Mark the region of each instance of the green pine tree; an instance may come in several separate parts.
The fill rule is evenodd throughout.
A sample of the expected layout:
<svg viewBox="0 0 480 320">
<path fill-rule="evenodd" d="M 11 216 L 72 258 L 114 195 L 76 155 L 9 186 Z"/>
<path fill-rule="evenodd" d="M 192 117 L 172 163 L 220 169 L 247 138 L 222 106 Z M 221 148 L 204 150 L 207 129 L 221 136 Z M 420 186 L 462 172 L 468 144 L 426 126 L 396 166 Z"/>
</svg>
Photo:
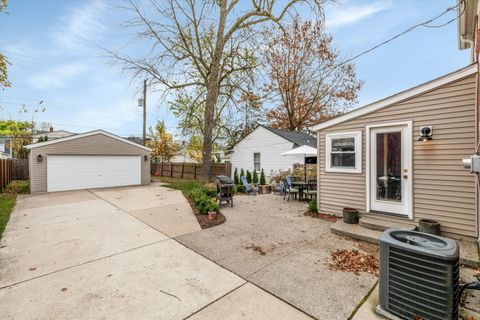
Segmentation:
<svg viewBox="0 0 480 320">
<path fill-rule="evenodd" d="M 244 169 L 242 168 L 240 172 L 240 180 L 241 178 L 241 177 L 245 176 Z"/>
<path fill-rule="evenodd" d="M 258 175 L 256 170 L 254 170 L 253 173 L 252 182 L 255 184 L 259 183 L 258 182 Z"/>
<path fill-rule="evenodd" d="M 264 172 L 263 168 L 262 168 L 260 176 L 260 185 L 266 185 L 266 181 Z"/>
<path fill-rule="evenodd" d="M 247 170 L 246 175 L 247 182 L 250 183 L 252 182 L 252 176 L 249 170 Z"/>
<path fill-rule="evenodd" d="M 234 177 L 233 175 L 234 180 L 234 184 L 236 185 L 240 184 L 239 176 L 238 175 L 238 171 L 236 167 L 234 171 Z"/>
</svg>

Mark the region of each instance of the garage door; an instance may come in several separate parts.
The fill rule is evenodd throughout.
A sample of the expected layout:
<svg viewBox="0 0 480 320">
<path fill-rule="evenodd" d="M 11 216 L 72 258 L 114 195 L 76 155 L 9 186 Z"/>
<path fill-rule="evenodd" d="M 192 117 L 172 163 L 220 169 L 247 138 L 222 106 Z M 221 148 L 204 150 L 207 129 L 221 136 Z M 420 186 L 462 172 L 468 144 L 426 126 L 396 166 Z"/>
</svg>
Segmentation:
<svg viewBox="0 0 480 320">
<path fill-rule="evenodd" d="M 71 155 L 48 155 L 47 160 L 47 188 L 48 192 L 70 190 L 94 188 L 110 187 L 132 185 L 137 185 L 141 184 L 141 156 L 93 156 Z"/>
</svg>

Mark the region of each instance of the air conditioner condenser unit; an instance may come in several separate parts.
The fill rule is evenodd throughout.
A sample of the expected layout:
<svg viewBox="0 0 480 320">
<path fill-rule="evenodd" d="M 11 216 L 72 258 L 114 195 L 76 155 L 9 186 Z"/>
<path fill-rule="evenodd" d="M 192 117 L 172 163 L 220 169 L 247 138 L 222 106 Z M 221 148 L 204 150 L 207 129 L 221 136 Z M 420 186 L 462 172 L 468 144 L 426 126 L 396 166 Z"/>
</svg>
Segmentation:
<svg viewBox="0 0 480 320">
<path fill-rule="evenodd" d="M 426 319 L 433 320 L 458 319 L 459 267 L 459 249 L 455 240 L 413 231 L 398 230 L 393 228 L 385 231 L 380 238 L 380 268 L 379 291 L 379 305 L 376 310 L 381 314 L 392 319 Z"/>
</svg>

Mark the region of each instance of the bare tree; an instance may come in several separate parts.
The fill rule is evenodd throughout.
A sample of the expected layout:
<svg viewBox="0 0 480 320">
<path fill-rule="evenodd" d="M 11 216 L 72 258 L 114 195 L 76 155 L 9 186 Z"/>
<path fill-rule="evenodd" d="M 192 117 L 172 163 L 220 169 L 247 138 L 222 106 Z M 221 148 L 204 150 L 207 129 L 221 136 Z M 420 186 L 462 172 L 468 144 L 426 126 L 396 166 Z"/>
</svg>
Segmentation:
<svg viewBox="0 0 480 320">
<path fill-rule="evenodd" d="M 133 18 L 126 22 L 126 26 L 137 29 L 135 40 L 150 44 L 151 50 L 143 54 L 141 58 L 118 52 L 110 52 L 117 62 L 123 63 L 124 70 L 132 72 L 134 77 L 148 77 L 151 84 L 160 86 L 164 92 L 183 90 L 194 87 L 203 88 L 204 97 L 203 136 L 203 179 L 208 181 L 211 171 L 212 136 L 219 95 L 230 90 L 222 90 L 223 86 L 229 85 L 235 87 L 242 79 L 236 75 L 255 68 L 248 41 L 255 27 L 267 23 L 280 24 L 296 6 L 305 4 L 318 14 L 322 13 L 322 4 L 328 0 L 290 0 L 286 1 L 266 0 L 253 0 L 249 1 L 227 0 L 150 0 L 147 8 L 132 0 L 128 0 L 127 5 L 123 7 L 133 13 Z"/>
</svg>

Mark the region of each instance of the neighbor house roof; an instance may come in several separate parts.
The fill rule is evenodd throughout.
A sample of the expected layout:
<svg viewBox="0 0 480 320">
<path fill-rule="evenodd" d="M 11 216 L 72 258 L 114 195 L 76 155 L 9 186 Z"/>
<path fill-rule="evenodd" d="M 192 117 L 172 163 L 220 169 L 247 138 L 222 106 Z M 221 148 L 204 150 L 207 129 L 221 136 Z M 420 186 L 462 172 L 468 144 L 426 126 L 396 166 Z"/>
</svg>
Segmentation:
<svg viewBox="0 0 480 320">
<path fill-rule="evenodd" d="M 356 109 L 350 112 L 327 121 L 318 124 L 310 128 L 313 131 L 321 130 L 344 122 L 382 109 L 392 105 L 425 93 L 437 88 L 440 86 L 459 80 L 474 74 L 477 72 L 477 64 L 471 64 L 471 65 L 430 81 L 404 91 Z"/>
<path fill-rule="evenodd" d="M 120 137 L 116 135 L 110 133 L 103 130 L 97 130 L 79 134 L 75 134 L 71 136 L 66 137 L 48 141 L 44 142 L 36 143 L 25 146 L 28 149 L 32 149 L 37 147 L 41 147 L 49 145 L 82 138 L 90 136 L 99 134 L 115 139 L 142 149 L 149 151 L 152 149 L 139 144 Z"/>
<path fill-rule="evenodd" d="M 262 125 L 259 125 L 262 127 L 280 136 L 289 141 L 290 141 L 299 146 L 303 145 L 307 145 L 315 148 L 317 147 L 316 138 L 316 137 L 310 135 L 305 133 L 300 133 L 283 130 L 266 126 Z"/>
</svg>

